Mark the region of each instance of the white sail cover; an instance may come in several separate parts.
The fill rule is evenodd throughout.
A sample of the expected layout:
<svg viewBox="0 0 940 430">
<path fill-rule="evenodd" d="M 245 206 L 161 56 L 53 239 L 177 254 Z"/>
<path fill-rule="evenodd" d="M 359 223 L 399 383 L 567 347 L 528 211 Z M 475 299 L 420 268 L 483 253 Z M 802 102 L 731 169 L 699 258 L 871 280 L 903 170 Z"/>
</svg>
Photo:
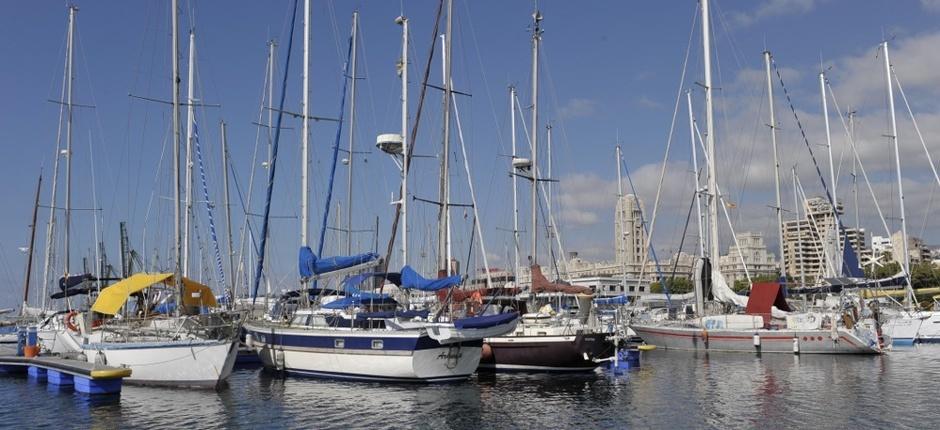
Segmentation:
<svg viewBox="0 0 940 430">
<path fill-rule="evenodd" d="M 748 297 L 737 294 L 729 287 L 724 277 L 720 271 L 713 268 L 711 273 L 712 289 L 712 293 L 715 299 L 716 300 L 723 303 L 733 304 L 742 307 L 747 307 Z"/>
</svg>

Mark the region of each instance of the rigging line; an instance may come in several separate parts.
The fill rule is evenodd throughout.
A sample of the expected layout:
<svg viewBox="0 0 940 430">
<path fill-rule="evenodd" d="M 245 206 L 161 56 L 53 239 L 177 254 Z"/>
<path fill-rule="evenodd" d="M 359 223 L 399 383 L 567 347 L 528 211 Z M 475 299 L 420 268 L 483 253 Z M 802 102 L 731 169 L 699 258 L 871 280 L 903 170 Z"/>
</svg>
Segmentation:
<svg viewBox="0 0 940 430">
<path fill-rule="evenodd" d="M 699 12 L 697 7 L 693 15 L 681 74 L 679 85 L 677 90 L 673 113 L 667 139 L 665 152 L 658 182 L 656 196 L 654 202 L 654 206 L 651 218 L 650 226 L 647 240 L 652 243 L 653 236 L 661 197 L 663 184 L 668 161 L 669 153 L 674 135 L 679 106 L 685 84 L 685 80 L 688 69 L 688 62 L 694 37 L 695 26 Z M 639 276 L 637 280 L 638 287 L 644 275 L 649 256 L 646 256 L 641 266 Z"/>
<path fill-rule="evenodd" d="M 317 249 L 317 255 L 322 257 L 323 250 L 328 222 L 334 182 L 341 138 L 344 122 L 345 109 L 347 90 L 347 85 L 350 80 L 349 73 L 350 58 L 353 46 L 353 39 L 351 35 L 348 40 L 347 60 L 344 66 L 340 106 L 333 150 L 330 173 L 325 200 L 325 207 L 322 219 L 321 229 Z M 318 280 L 314 279 L 313 288 L 317 287 Z"/>
<path fill-rule="evenodd" d="M 427 85 L 431 70 L 440 22 L 444 4 L 443 0 L 439 0 L 432 33 L 428 59 L 425 65 L 425 70 L 419 94 L 419 98 L 413 126 L 409 135 L 410 142 L 403 142 L 408 145 L 408 164 L 410 167 L 413 156 L 416 140 L 427 89 Z M 401 203 L 395 204 L 395 211 L 385 255 L 390 257 L 393 248 L 397 233 L 399 221 L 401 216 Z M 390 259 L 386 257 L 382 272 L 387 273 Z M 398 202 L 407 196 L 402 196 L 402 189 L 399 185 L 399 197 Z M 384 289 L 384 281 L 383 286 L 380 290 Z"/>
<path fill-rule="evenodd" d="M 911 119 L 915 130 L 924 150 L 928 163 L 939 186 L 940 184 L 940 176 L 938 173 L 935 165 L 929 151 L 925 140 L 918 125 L 916 118 L 905 94 L 902 87 L 898 76 L 892 64 L 891 69 L 892 75 L 894 76 L 899 92 Z"/>
<path fill-rule="evenodd" d="M 672 284 L 674 282 L 685 239 L 688 232 L 688 228 L 691 218 L 693 208 L 697 198 L 698 190 L 695 190 L 692 194 L 692 198 L 689 207 L 686 220 L 677 250 L 675 260 L 673 263 L 673 267 L 670 274 L 670 279 L 668 284 Z M 671 295 L 664 278 L 660 273 L 660 283 L 666 295 L 667 301 L 667 308 L 671 308 L 671 300 L 670 295 Z M 694 264 L 692 269 L 694 272 Z"/>
<path fill-rule="evenodd" d="M 274 181 L 276 170 L 277 152 L 280 138 L 281 126 L 283 118 L 283 112 L 278 112 L 275 138 L 273 143 L 271 164 L 269 166 L 269 176 L 261 235 L 261 242 L 255 276 L 252 298 L 252 305 L 255 304 L 263 270 L 269 223 L 270 209 L 274 185 Z M 294 31 L 296 20 L 298 0 L 294 0 L 287 50 L 286 60 L 281 87 L 279 110 L 283 111 L 287 90 L 288 73 L 290 64 L 291 53 L 294 36 Z"/>
<path fill-rule="evenodd" d="M 206 206 L 208 217 L 210 235 L 213 243 L 216 260 L 217 268 L 219 272 L 219 280 L 224 292 L 226 282 L 221 253 L 215 225 L 213 210 L 214 204 L 210 203 L 208 187 L 198 131 L 198 129 L 194 119 L 193 130 L 193 135 L 195 146 L 195 150 L 199 167 L 199 172 L 205 199 L 207 203 Z"/>
</svg>

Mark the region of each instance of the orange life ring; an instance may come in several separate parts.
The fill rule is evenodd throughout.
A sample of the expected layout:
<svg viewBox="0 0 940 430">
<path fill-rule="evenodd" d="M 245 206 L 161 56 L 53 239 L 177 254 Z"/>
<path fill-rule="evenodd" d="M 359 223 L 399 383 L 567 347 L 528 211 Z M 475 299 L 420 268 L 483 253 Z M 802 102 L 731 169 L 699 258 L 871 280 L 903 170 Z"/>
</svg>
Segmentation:
<svg viewBox="0 0 940 430">
<path fill-rule="evenodd" d="M 73 319 L 77 315 L 77 311 L 73 310 L 65 316 L 64 322 L 67 328 L 71 331 L 75 332 L 79 332 L 78 327 L 74 324 Z"/>
</svg>

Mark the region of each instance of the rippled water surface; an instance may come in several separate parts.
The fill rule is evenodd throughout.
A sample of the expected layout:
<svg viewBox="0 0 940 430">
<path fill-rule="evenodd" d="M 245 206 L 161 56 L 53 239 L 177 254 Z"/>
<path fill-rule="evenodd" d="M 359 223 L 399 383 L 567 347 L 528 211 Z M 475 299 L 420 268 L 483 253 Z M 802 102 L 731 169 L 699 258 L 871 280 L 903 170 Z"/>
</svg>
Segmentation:
<svg viewBox="0 0 940 430">
<path fill-rule="evenodd" d="M 760 358 L 749 354 L 713 353 L 709 355 L 675 351 L 644 352 L 642 367 L 619 377 L 600 372 L 584 375 L 509 374 L 476 376 L 468 382 L 448 385 L 398 385 L 342 382 L 278 376 L 258 369 L 238 369 L 225 389 L 214 391 L 158 389 L 127 386 L 119 397 L 94 398 L 29 381 L 23 376 L 0 376 L 0 427 L 34 428 L 45 427 L 80 428 L 154 427 L 171 428 L 543 428 L 651 428 L 935 428 L 940 420 L 940 346 L 921 346 L 872 357 L 766 355 Z"/>
</svg>

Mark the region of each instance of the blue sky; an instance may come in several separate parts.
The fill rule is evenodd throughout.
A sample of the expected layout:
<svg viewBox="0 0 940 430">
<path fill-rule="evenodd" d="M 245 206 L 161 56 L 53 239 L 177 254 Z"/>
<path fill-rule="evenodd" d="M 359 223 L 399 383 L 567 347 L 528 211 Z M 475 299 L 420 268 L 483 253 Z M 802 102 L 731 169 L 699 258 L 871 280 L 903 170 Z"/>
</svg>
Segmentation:
<svg viewBox="0 0 940 430">
<path fill-rule="evenodd" d="M 770 244 L 776 243 L 771 210 L 772 186 L 761 51 L 772 50 L 813 145 L 823 143 L 817 73 L 826 66 L 840 107 L 857 109 L 860 150 L 877 198 L 890 219 L 897 216 L 897 201 L 885 131 L 884 75 L 875 47 L 885 37 L 891 38 L 893 60 L 929 147 L 940 131 L 937 91 L 940 5 L 936 1 L 868 2 L 808 0 L 714 1 L 713 5 L 720 177 L 725 193 L 737 206 L 732 215 L 736 230 L 762 231 Z M 697 3 L 689 2 L 544 1 L 541 118 L 554 124 L 555 210 L 565 249 L 596 259 L 611 258 L 616 169 L 613 154 L 618 134 L 632 178 L 650 211 Z M 118 265 L 118 221 L 128 221 L 132 244 L 151 266 L 167 267 L 172 225 L 168 107 L 127 97 L 129 93 L 161 99 L 170 98 L 169 1 L 100 1 L 78 2 L 75 101 L 97 107 L 76 110 L 73 149 L 73 207 L 102 209 L 74 212 L 72 272 L 80 271 L 81 257 L 94 261 L 95 225 L 113 264 Z M 360 80 L 355 137 L 360 154 L 354 160 L 353 228 L 370 229 L 379 218 L 379 250 L 384 250 L 391 221 L 390 195 L 397 189 L 396 167 L 373 147 L 375 134 L 399 130 L 399 86 L 394 67 L 400 52 L 400 29 L 392 20 L 404 11 L 412 28 L 411 95 L 415 104 L 431 36 L 436 1 L 376 2 L 312 2 L 311 113 L 331 117 L 338 115 L 343 58 L 353 9 L 361 12 Z M 22 282 L 34 187 L 40 168 L 45 172 L 42 202 L 48 205 L 59 108 L 46 100 L 60 98 L 68 10 L 65 2 L 14 2 L 0 18 L 0 56 L 5 59 L 0 82 L 4 103 L 0 104 L 0 181 L 8 210 L 0 212 L 0 303 L 17 304 Z M 491 265 L 506 266 L 510 252 L 511 204 L 508 171 L 510 137 L 507 86 L 517 84 L 524 107 L 529 99 L 531 1 L 455 1 L 454 86 L 473 95 L 457 99 Z M 218 123 L 225 119 L 239 186 L 246 193 L 256 145 L 268 39 L 279 40 L 279 69 L 283 66 L 290 2 L 181 1 L 184 30 L 194 24 L 197 40 L 197 98 L 223 106 L 197 111 L 210 197 L 216 204 L 216 223 L 222 234 Z M 299 209 L 299 122 L 285 118 L 275 195 L 271 242 L 272 279 L 285 287 L 294 283 Z M 688 128 L 683 102 L 677 120 L 654 245 L 663 252 L 675 252 L 691 193 Z M 933 243 L 940 241 L 935 222 L 927 217 L 937 186 L 899 98 L 898 111 L 909 230 Z M 318 238 L 335 124 L 312 123 L 311 233 Z M 807 194 L 821 194 L 779 86 L 775 90 L 784 171 L 796 164 Z M 420 253 L 431 255 L 435 208 L 415 204 L 410 228 L 413 264 L 430 273 Z M 441 152 L 441 94 L 430 89 L 416 151 L 430 156 Z M 832 111 L 833 150 L 846 165 L 839 177 L 839 198 L 851 206 L 850 157 L 839 120 Z M 436 196 L 437 161 L 427 158 L 416 161 L 412 185 L 418 198 Z M 698 29 L 694 30 L 685 86 L 694 90 L 696 116 L 701 116 L 701 47 Z M 196 205 L 200 248 L 194 244 L 202 273 L 216 279 L 204 205 Z M 287 110 L 300 110 L 301 31 L 298 23 L 286 100 Z M 471 214 L 454 210 L 454 253 L 467 260 Z M 859 214 L 864 227 L 883 235 L 870 195 L 861 187 Z M 452 166 L 455 203 L 470 201 L 461 160 Z M 41 209 L 34 274 L 40 278 L 47 209 Z M 334 198 L 345 210 L 345 167 L 340 164 Z M 262 175 L 255 182 L 250 212 L 260 212 Z M 233 227 L 237 241 L 244 216 L 236 198 Z M 372 236 L 357 233 L 354 248 L 371 250 Z M 436 55 L 430 82 L 440 84 L 440 57 Z M 327 253 L 335 253 L 341 242 L 334 234 L 328 237 Z M 61 275 L 61 235 L 56 246 L 60 261 L 53 273 Z M 792 195 L 786 186 L 783 206 L 792 205 Z M 185 78 L 186 39 L 180 41 Z M 474 244 L 472 266 L 479 266 L 479 251 Z M 814 146 L 821 163 L 825 148 Z"/>
</svg>

